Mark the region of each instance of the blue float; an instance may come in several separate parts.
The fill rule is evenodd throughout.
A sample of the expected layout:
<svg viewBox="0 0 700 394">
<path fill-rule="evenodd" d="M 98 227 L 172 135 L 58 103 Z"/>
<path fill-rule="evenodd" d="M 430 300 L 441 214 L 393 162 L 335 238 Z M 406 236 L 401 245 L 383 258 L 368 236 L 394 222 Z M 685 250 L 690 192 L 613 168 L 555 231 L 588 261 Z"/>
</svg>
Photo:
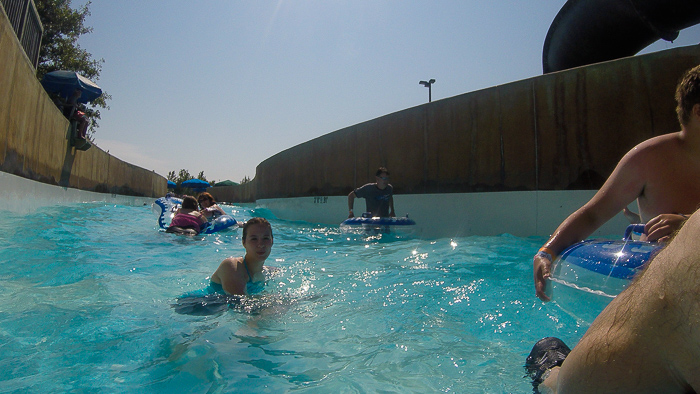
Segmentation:
<svg viewBox="0 0 700 394">
<path fill-rule="evenodd" d="M 634 276 L 642 270 L 644 266 L 664 245 L 662 243 L 633 240 L 633 234 L 643 232 L 643 224 L 628 227 L 623 240 L 608 240 L 600 239 L 586 240 L 575 244 L 566 249 L 553 263 L 548 291 L 550 298 L 568 312 L 587 321 L 592 321 L 603 308 L 630 283 Z"/>
<path fill-rule="evenodd" d="M 403 217 L 372 217 L 370 213 L 365 213 L 360 217 L 355 217 L 344 220 L 340 225 L 341 231 L 348 232 L 373 233 L 409 233 L 414 231 L 416 222 L 407 216 Z"/>
<path fill-rule="evenodd" d="M 158 224 L 160 228 L 164 229 L 168 228 L 177 210 L 182 205 L 182 199 L 171 197 L 160 197 L 152 204 L 152 210 L 158 218 Z M 202 226 L 200 234 L 212 234 L 232 227 L 237 228 L 237 222 L 231 215 L 222 215 Z"/>
</svg>

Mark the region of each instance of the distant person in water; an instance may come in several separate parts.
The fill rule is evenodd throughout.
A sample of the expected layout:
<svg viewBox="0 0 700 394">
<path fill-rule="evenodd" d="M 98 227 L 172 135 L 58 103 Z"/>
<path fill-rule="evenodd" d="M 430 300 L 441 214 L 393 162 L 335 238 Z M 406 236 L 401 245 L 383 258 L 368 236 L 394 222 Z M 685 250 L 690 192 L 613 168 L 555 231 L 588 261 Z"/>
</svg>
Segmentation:
<svg viewBox="0 0 700 394">
<path fill-rule="evenodd" d="M 271 224 L 264 218 L 255 217 L 249 220 L 244 224 L 242 243 L 245 249 L 245 255 L 241 257 L 230 257 L 222 261 L 220 265 L 211 277 L 211 283 L 220 285 L 226 294 L 237 295 L 246 295 L 260 291 L 265 280 L 264 263 L 270 254 L 273 243 L 273 236 Z"/>
<path fill-rule="evenodd" d="M 366 212 L 370 212 L 373 217 L 395 217 L 395 213 L 393 199 L 393 189 L 392 185 L 388 183 L 389 179 L 389 171 L 384 167 L 380 167 L 377 171 L 375 176 L 376 182 L 367 184 L 350 192 L 348 196 L 349 218 L 355 217 L 353 210 L 355 197 L 364 198 L 366 202 Z"/>
<path fill-rule="evenodd" d="M 177 210 L 166 232 L 189 235 L 195 235 L 199 234 L 202 228 L 202 225 L 207 223 L 207 220 L 198 210 L 197 200 L 191 196 L 184 196 L 182 203 L 181 208 Z"/>
<path fill-rule="evenodd" d="M 207 192 L 202 192 L 204 193 L 199 194 L 197 198 L 200 208 L 201 206 L 200 212 L 206 218 L 210 221 L 222 215 L 226 215 L 227 214 L 215 201 L 211 194 Z"/>
<path fill-rule="evenodd" d="M 534 283 L 537 297 L 545 301 L 550 301 L 545 291 L 553 260 L 569 246 L 584 239 L 636 199 L 641 222 L 646 223 L 642 240 L 655 241 L 664 241 L 683 224 L 689 214 L 695 211 L 700 202 L 700 65 L 686 72 L 677 87 L 675 97 L 677 104 L 676 110 L 681 127 L 680 131 L 654 137 L 637 145 L 623 157 L 605 183 L 592 199 L 562 222 L 534 257 L 533 262 Z"/>
<path fill-rule="evenodd" d="M 543 339 L 536 344 L 526 362 L 526 367 L 536 389 L 544 393 L 700 393 L 700 293 L 697 289 L 700 278 L 700 250 L 697 246 L 700 239 L 700 213 L 695 213 L 662 251 L 648 263 L 644 271 L 600 313 L 571 352 L 562 341 L 551 337 Z"/>
</svg>

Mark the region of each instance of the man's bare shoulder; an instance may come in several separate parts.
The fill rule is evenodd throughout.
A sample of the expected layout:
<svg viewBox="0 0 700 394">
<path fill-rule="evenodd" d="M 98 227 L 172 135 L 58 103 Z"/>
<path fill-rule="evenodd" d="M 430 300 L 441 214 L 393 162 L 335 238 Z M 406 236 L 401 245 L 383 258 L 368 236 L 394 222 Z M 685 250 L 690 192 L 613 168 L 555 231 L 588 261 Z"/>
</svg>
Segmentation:
<svg viewBox="0 0 700 394">
<path fill-rule="evenodd" d="M 652 151 L 662 149 L 676 149 L 680 147 L 681 137 L 680 131 L 671 133 L 665 134 L 650 138 L 640 143 L 633 148 L 631 152 L 636 150 L 645 151 Z"/>
<path fill-rule="evenodd" d="M 646 140 L 633 147 L 623 158 L 619 163 L 627 168 L 633 168 L 645 172 L 652 170 L 661 164 L 666 163 L 674 158 L 678 157 L 681 147 L 680 132 L 675 132 L 654 137 Z"/>
</svg>

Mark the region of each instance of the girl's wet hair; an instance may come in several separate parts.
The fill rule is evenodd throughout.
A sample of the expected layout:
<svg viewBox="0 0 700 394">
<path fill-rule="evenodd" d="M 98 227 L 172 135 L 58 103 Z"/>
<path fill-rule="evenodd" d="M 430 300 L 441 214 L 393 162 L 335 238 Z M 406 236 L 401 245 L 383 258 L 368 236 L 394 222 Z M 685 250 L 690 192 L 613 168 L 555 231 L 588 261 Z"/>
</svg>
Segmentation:
<svg viewBox="0 0 700 394">
<path fill-rule="evenodd" d="M 254 217 L 247 221 L 243 227 L 242 237 L 244 237 L 241 239 L 245 240 L 247 236 L 247 230 L 249 226 L 256 224 L 260 224 L 268 226 L 270 229 L 270 233 L 271 237 L 273 237 L 271 224 L 266 219 L 259 217 Z"/>
</svg>

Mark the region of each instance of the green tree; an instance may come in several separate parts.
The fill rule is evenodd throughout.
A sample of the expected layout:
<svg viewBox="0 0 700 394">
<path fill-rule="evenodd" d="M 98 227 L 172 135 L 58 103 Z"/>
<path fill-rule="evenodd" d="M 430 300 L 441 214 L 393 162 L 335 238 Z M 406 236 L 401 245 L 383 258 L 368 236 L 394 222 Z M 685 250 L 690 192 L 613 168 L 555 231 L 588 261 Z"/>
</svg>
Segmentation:
<svg viewBox="0 0 700 394">
<path fill-rule="evenodd" d="M 179 172 L 176 183 L 180 184 L 183 182 L 195 178 L 185 169 L 181 169 Z"/>
<path fill-rule="evenodd" d="M 71 7 L 71 0 L 34 0 L 44 29 L 37 70 L 37 76 L 40 80 L 46 73 L 57 70 L 69 70 L 77 72 L 94 82 L 98 82 L 104 59 L 94 60 L 91 54 L 79 46 L 78 41 L 79 37 L 92 31 L 92 27 L 85 26 L 85 18 L 90 15 L 89 8 L 91 1 L 76 10 Z M 91 103 L 86 109 L 85 113 L 92 121 L 88 132 L 93 140 L 96 129 L 100 126 L 97 121 L 102 118 L 99 108 L 108 109 L 107 102 L 112 97 L 103 90 L 102 96 Z"/>
<path fill-rule="evenodd" d="M 201 171 L 196 178 L 191 175 L 188 170 L 184 169 L 180 169 L 177 175 L 175 171 L 169 171 L 169 172 L 166 178 L 171 181 L 175 182 L 178 186 L 175 189 L 176 192 L 180 192 L 184 189 L 179 186 L 185 181 L 192 179 L 200 179 L 209 182 L 204 174 L 204 171 Z"/>
</svg>

